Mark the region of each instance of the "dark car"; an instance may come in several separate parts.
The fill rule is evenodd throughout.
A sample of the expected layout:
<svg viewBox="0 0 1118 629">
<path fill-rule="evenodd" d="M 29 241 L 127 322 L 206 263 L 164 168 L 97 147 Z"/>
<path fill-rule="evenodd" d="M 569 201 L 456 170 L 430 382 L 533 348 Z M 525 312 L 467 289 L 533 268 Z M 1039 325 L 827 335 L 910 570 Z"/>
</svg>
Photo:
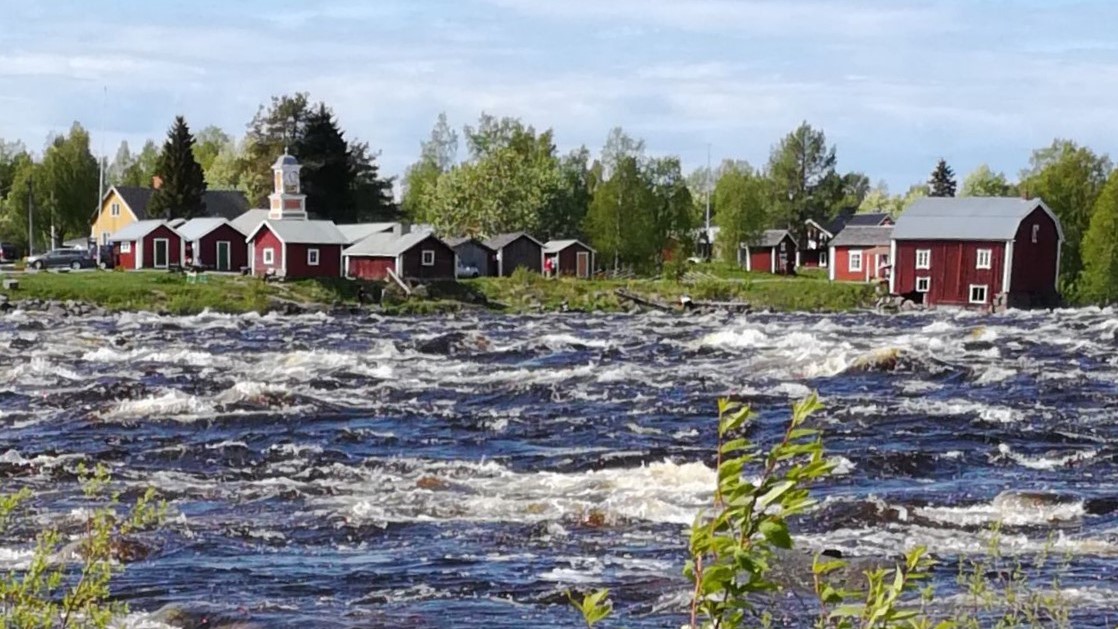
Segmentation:
<svg viewBox="0 0 1118 629">
<path fill-rule="evenodd" d="M 4 242 L 6 243 L 0 243 L 0 263 L 14 263 L 20 258 L 20 249 L 14 244 Z"/>
<path fill-rule="evenodd" d="M 85 249 L 72 249 L 55 249 L 40 255 L 30 256 L 27 260 L 28 267 L 36 269 L 53 268 L 68 268 L 76 270 L 83 268 L 91 268 L 96 264 Z"/>
</svg>

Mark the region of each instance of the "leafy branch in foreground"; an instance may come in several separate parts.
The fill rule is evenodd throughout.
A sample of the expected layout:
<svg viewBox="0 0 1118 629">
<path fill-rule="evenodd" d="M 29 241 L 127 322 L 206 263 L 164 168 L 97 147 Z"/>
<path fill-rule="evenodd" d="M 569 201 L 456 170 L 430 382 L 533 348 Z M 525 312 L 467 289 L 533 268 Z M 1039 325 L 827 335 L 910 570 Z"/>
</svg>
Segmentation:
<svg viewBox="0 0 1118 629">
<path fill-rule="evenodd" d="M 95 505 L 86 522 L 84 530 L 73 544 L 65 544 L 62 534 L 57 529 L 48 529 L 37 536 L 34 552 L 27 566 L 0 573 L 0 629 L 23 629 L 89 627 L 100 629 L 108 627 L 113 619 L 127 613 L 127 605 L 111 599 L 110 584 L 113 574 L 123 569 L 116 560 L 125 537 L 159 526 L 165 518 L 166 506 L 156 498 L 155 490 L 150 488 L 129 507 L 123 506 L 119 492 L 109 492 L 109 472 L 101 465 L 91 471 L 80 465 L 78 472 L 85 498 Z M 25 489 L 17 493 L 0 497 L 0 534 L 6 532 L 20 510 L 31 500 L 33 494 Z M 77 566 L 67 565 L 68 549 L 80 560 Z"/>
</svg>

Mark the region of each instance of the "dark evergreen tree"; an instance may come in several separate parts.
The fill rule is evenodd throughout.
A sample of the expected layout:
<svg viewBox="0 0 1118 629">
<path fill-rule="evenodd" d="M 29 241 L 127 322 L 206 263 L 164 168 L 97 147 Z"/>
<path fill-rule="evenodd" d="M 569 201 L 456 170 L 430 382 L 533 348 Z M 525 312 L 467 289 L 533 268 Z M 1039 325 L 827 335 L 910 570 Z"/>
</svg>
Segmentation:
<svg viewBox="0 0 1118 629">
<path fill-rule="evenodd" d="M 301 135 L 290 149 L 303 167 L 301 173 L 302 191 L 307 197 L 306 209 L 317 217 L 341 223 L 353 223 L 356 217 L 353 190 L 355 173 L 350 163 L 349 147 L 331 112 L 325 105 L 320 103 L 306 117 Z"/>
<path fill-rule="evenodd" d="M 193 151 L 194 139 L 183 117 L 177 116 L 158 160 L 156 174 L 161 180 L 161 184 L 153 194 L 147 211 L 151 216 L 169 218 L 191 218 L 204 215 L 206 209 L 204 199 L 206 185 L 203 170 L 196 160 Z"/>
<path fill-rule="evenodd" d="M 383 179 L 379 174 L 379 166 L 376 162 L 376 155 L 370 153 L 367 143 L 355 142 L 349 144 L 350 165 L 355 175 L 352 185 L 353 197 L 357 221 L 385 221 L 398 220 L 402 215 L 401 209 L 395 201 L 393 193 L 393 178 Z"/>
<path fill-rule="evenodd" d="M 955 197 L 957 186 L 953 170 L 948 166 L 945 160 L 941 158 L 931 176 L 929 183 L 929 196 L 934 197 Z"/>
</svg>

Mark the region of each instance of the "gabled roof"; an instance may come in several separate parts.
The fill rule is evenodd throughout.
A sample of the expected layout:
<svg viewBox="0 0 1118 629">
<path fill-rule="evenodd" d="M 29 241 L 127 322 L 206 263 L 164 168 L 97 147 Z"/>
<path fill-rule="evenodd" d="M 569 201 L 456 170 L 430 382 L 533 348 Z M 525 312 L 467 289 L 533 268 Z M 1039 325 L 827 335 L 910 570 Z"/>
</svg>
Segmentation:
<svg viewBox="0 0 1118 629">
<path fill-rule="evenodd" d="M 382 233 L 374 234 L 347 248 L 343 251 L 343 255 L 354 256 L 395 257 L 411 249 L 422 242 L 430 238 L 435 238 L 431 232 L 415 232 L 400 236 L 390 233 Z"/>
<path fill-rule="evenodd" d="M 223 218 L 194 218 L 176 229 L 187 241 L 197 241 L 223 225 L 232 225 L 229 221 Z"/>
<path fill-rule="evenodd" d="M 250 233 L 246 240 L 252 240 L 260 230 L 266 227 L 270 230 L 285 244 L 347 245 L 345 238 L 332 221 L 310 220 L 265 220 L 254 231 Z"/>
<path fill-rule="evenodd" d="M 780 242 L 786 238 L 791 239 L 794 245 L 795 241 L 788 230 L 773 229 L 775 230 L 765 230 L 747 246 L 759 248 L 769 248 L 778 246 Z"/>
<path fill-rule="evenodd" d="M 1040 199 L 1025 199 L 1009 197 L 942 197 L 918 199 L 897 220 L 893 233 L 893 240 L 958 240 L 1003 241 L 1013 240 L 1024 218 L 1040 207 L 1055 223 L 1060 239 L 1064 239 L 1062 227 L 1058 219 Z"/>
<path fill-rule="evenodd" d="M 110 242 L 117 242 L 136 241 L 145 237 L 150 233 L 161 226 L 165 226 L 177 235 L 182 236 L 178 232 L 168 225 L 167 221 L 159 220 L 140 220 L 132 223 L 123 228 L 110 236 Z"/>
<path fill-rule="evenodd" d="M 118 195 L 131 210 L 138 221 L 147 220 L 147 215 L 146 210 L 154 190 L 149 188 L 126 186 L 112 186 L 106 194 L 107 195 L 115 190 Z"/>
<path fill-rule="evenodd" d="M 550 241 L 544 245 L 544 252 L 554 254 L 574 245 L 580 245 L 592 252 L 596 252 L 596 250 L 578 240 L 572 239 L 565 239 L 563 240 L 554 240 Z"/>
<path fill-rule="evenodd" d="M 269 209 L 250 209 L 230 221 L 233 227 L 245 234 L 252 234 L 268 217 L 269 213 Z"/>
<path fill-rule="evenodd" d="M 219 217 L 232 220 L 249 209 L 248 200 L 242 192 L 234 190 L 207 190 L 202 197 L 205 204 L 205 217 Z M 138 220 L 145 220 L 149 218 L 147 210 L 154 192 L 152 188 L 128 186 L 112 186 L 106 193 L 106 198 L 115 190 L 118 195 L 133 213 Z"/>
<path fill-rule="evenodd" d="M 893 231 L 893 226 L 862 226 L 848 225 L 830 242 L 831 246 L 839 247 L 844 246 L 862 246 L 866 247 L 879 246 L 888 246 L 891 242 Z"/>
<path fill-rule="evenodd" d="M 469 236 L 462 236 L 459 237 L 444 239 L 444 242 L 453 249 L 456 249 L 463 244 L 472 243 L 481 248 L 495 252 L 495 250 L 484 242 L 477 238 Z"/>
<path fill-rule="evenodd" d="M 496 235 L 485 241 L 485 245 L 496 251 L 501 249 L 522 237 L 527 238 L 540 247 L 544 247 L 544 243 L 541 242 L 525 232 L 511 232 Z"/>
<path fill-rule="evenodd" d="M 873 227 L 882 226 L 884 222 L 891 219 L 889 213 L 878 212 L 874 213 L 859 213 L 852 215 L 846 223 L 846 227 Z"/>
<path fill-rule="evenodd" d="M 392 233 L 402 229 L 402 224 L 398 222 L 380 222 L 378 223 L 365 223 L 336 225 L 339 230 L 347 240 L 347 244 L 355 243 L 369 236 L 379 233 Z"/>
</svg>

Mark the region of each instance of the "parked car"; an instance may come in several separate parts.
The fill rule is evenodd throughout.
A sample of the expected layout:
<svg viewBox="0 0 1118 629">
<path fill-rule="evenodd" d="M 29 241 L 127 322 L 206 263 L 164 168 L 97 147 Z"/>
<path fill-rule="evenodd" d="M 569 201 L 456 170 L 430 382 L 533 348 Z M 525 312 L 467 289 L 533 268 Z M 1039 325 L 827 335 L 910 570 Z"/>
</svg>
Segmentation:
<svg viewBox="0 0 1118 629">
<path fill-rule="evenodd" d="M 95 262 L 86 250 L 68 249 L 55 249 L 42 254 L 28 257 L 27 262 L 28 267 L 36 269 L 53 268 L 68 268 L 76 270 L 83 268 L 90 268 L 94 266 Z"/>
<path fill-rule="evenodd" d="M 20 251 L 15 244 L 3 242 L 5 243 L 0 243 L 0 263 L 13 263 L 20 259 Z"/>
<path fill-rule="evenodd" d="M 480 276 L 480 272 L 476 266 L 459 261 L 456 272 L 456 276 L 462 278 L 476 278 Z"/>
</svg>

